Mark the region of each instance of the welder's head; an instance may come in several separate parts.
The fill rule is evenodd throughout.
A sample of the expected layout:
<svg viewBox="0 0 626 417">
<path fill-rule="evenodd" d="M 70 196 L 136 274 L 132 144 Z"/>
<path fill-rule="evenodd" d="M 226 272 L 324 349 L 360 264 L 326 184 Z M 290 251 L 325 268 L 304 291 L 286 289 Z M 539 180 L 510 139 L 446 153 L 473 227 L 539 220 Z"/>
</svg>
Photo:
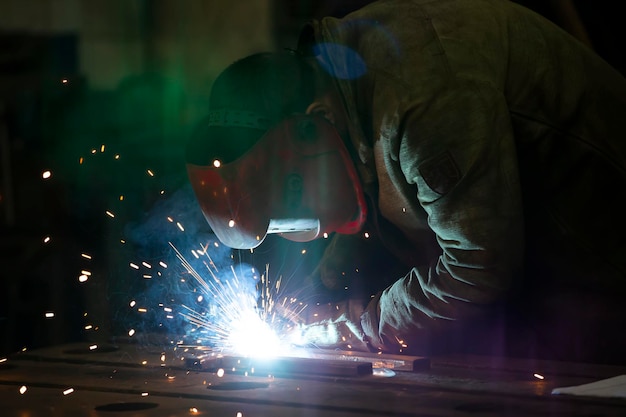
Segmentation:
<svg viewBox="0 0 626 417">
<path fill-rule="evenodd" d="M 205 217 L 213 231 L 223 244 L 240 249 L 254 248 L 262 242 L 268 233 L 279 233 L 285 238 L 296 241 L 309 241 L 328 233 L 356 233 L 365 221 L 366 211 L 361 185 L 346 147 L 333 123 L 333 118 L 324 116 L 315 103 L 321 89 L 314 71 L 303 58 L 293 52 L 256 54 L 236 62 L 223 71 L 214 83 L 211 91 L 209 116 L 196 127 L 187 149 L 187 169 L 190 180 Z"/>
</svg>

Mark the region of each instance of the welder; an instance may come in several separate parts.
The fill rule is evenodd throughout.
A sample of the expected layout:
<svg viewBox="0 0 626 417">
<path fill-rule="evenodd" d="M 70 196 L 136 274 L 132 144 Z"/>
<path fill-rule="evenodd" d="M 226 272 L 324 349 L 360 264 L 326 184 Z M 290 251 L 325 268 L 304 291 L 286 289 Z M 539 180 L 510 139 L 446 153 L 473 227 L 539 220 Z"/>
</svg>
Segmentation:
<svg viewBox="0 0 626 417">
<path fill-rule="evenodd" d="M 369 298 L 346 300 L 321 310 L 301 331 L 320 346 L 426 354 L 449 350 L 499 354 L 535 355 L 554 359 L 619 361 L 624 349 L 626 266 L 626 79 L 590 49 L 540 15 L 507 0 L 389 1 L 375 2 L 340 19 L 328 17 L 305 25 L 296 50 L 253 54 L 228 66 L 213 83 L 208 117 L 198 126 L 188 146 L 187 171 L 202 210 L 215 235 L 226 245 L 240 249 L 258 247 L 269 232 L 300 242 L 326 237 L 331 240 L 316 270 L 322 283 L 331 288 L 341 282 L 341 273 L 369 263 L 359 273 L 377 288 Z"/>
</svg>

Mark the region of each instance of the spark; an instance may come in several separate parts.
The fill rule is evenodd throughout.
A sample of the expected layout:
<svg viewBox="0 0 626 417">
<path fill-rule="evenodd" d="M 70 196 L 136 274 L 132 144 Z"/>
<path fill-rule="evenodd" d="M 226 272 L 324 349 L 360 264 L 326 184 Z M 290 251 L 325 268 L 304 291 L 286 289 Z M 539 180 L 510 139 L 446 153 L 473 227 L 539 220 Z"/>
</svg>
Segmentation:
<svg viewBox="0 0 626 417">
<path fill-rule="evenodd" d="M 216 159 L 216 160 L 213 161 L 213 166 L 217 168 L 219 168 L 221 165 L 221 161 L 220 161 Z"/>
<path fill-rule="evenodd" d="M 55 316 L 54 312 L 46 312 L 45 315 L 46 318 L 53 318 Z"/>
<path fill-rule="evenodd" d="M 286 334 L 298 321 L 299 314 L 304 307 L 298 306 L 299 310 L 292 310 L 288 304 L 276 304 L 273 294 L 280 289 L 280 279 L 274 284 L 269 279 L 269 267 L 266 268 L 266 273 L 261 276 L 261 294 L 260 301 L 256 290 L 248 287 L 238 276 L 233 265 L 229 266 L 233 279 L 220 279 L 218 270 L 207 250 L 208 244 L 199 251 L 192 252 L 197 259 L 200 252 L 208 275 L 204 276 L 199 273 L 170 241 L 171 247 L 188 274 L 194 278 L 203 297 L 214 302 L 213 311 L 199 311 L 185 304 L 181 305 L 183 310 L 178 313 L 190 323 L 209 334 L 208 343 L 218 349 L 232 351 L 245 356 L 269 357 L 287 353 L 288 345 L 278 333 Z"/>
<path fill-rule="evenodd" d="M 148 169 L 147 170 L 148 175 L 151 175 L 149 176 L 154 177 L 154 174 L 152 170 Z"/>
<path fill-rule="evenodd" d="M 44 243 L 49 243 L 51 239 L 50 236 L 46 236 L 43 240 Z"/>
<path fill-rule="evenodd" d="M 19 390 L 20 394 L 24 394 L 27 390 L 27 387 L 23 385 L 24 386 L 21 386 Z"/>
<path fill-rule="evenodd" d="M 105 145 L 103 144 L 102 143 L 100 150 L 101 153 L 104 153 L 105 149 Z"/>
<path fill-rule="evenodd" d="M 177 222 L 176 224 L 179 229 L 184 232 L 184 229 L 181 223 Z"/>
<path fill-rule="evenodd" d="M 91 255 L 83 253 L 81 253 L 81 255 L 82 257 L 90 260 L 92 259 Z"/>
<path fill-rule="evenodd" d="M 196 407 L 191 407 L 189 410 L 191 414 L 198 414 L 199 411 L 198 410 Z"/>
<path fill-rule="evenodd" d="M 141 395 L 143 397 L 145 397 L 149 395 L 149 393 L 147 392 L 142 392 Z"/>
<path fill-rule="evenodd" d="M 89 346 L 89 350 L 95 350 L 99 347 L 98 346 L 94 344 L 94 345 Z"/>
<path fill-rule="evenodd" d="M 533 376 L 538 379 L 543 380 L 544 378 L 544 376 L 540 374 L 536 373 L 534 373 Z"/>
<path fill-rule="evenodd" d="M 47 179 L 51 178 L 52 174 L 51 171 L 47 170 L 42 173 L 42 177 L 43 179 Z"/>
<path fill-rule="evenodd" d="M 107 211 L 104 212 L 109 216 L 109 217 L 114 218 L 115 216 L 112 212 L 107 210 Z"/>
<path fill-rule="evenodd" d="M 66 84 L 68 83 L 68 79 L 66 78 L 64 78 L 61 80 L 62 84 Z"/>
<path fill-rule="evenodd" d="M 68 395 L 74 392 L 74 389 L 73 388 L 69 388 L 63 391 L 63 395 Z"/>
<path fill-rule="evenodd" d="M 218 369 L 216 375 L 221 378 L 222 377 L 224 376 L 225 372 L 223 368 L 219 368 L 221 369 Z"/>
<path fill-rule="evenodd" d="M 365 238 L 369 238 L 370 236 L 371 235 L 367 232 L 365 232 L 364 235 Z"/>
<path fill-rule="evenodd" d="M 3 363 L 7 361 L 9 359 L 5 358 L 0 358 L 0 363 Z"/>
<path fill-rule="evenodd" d="M 130 329 L 128 332 L 129 337 L 131 337 L 135 334 L 135 330 L 134 329 Z"/>
</svg>

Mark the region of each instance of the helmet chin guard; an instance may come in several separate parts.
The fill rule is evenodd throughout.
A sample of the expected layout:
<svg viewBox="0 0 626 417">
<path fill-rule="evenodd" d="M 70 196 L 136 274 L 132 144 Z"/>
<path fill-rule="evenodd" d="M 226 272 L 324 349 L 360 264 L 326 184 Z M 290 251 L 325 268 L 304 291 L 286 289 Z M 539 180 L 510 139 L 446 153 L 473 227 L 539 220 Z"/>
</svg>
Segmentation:
<svg viewBox="0 0 626 417">
<path fill-rule="evenodd" d="M 188 176 L 205 217 L 213 231 L 222 243 L 230 247 L 240 249 L 250 249 L 259 246 L 268 233 L 278 233 L 285 238 L 296 241 L 309 241 L 331 232 L 349 234 L 358 232 L 364 223 L 367 214 L 362 187 L 353 163 L 343 142 L 335 128 L 326 120 L 318 116 L 298 115 L 286 119 L 266 132 L 258 142 L 245 154 L 234 161 L 226 163 L 210 158 L 212 165 L 204 166 L 187 164 Z"/>
</svg>

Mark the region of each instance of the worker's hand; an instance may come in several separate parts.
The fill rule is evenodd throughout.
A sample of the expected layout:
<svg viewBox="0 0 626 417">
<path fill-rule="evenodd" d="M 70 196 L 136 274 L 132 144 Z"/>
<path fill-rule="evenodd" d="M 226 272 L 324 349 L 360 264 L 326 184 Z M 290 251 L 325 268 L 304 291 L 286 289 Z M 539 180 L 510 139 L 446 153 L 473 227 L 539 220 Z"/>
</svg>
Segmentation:
<svg viewBox="0 0 626 417">
<path fill-rule="evenodd" d="M 334 349 L 364 351 L 371 351 L 370 347 L 361 325 L 361 315 L 364 309 L 362 302 L 354 300 L 338 302 L 307 307 L 308 311 L 305 322 L 296 328 L 292 336 L 291 342 L 298 346 L 311 346 L 326 349 Z"/>
</svg>

